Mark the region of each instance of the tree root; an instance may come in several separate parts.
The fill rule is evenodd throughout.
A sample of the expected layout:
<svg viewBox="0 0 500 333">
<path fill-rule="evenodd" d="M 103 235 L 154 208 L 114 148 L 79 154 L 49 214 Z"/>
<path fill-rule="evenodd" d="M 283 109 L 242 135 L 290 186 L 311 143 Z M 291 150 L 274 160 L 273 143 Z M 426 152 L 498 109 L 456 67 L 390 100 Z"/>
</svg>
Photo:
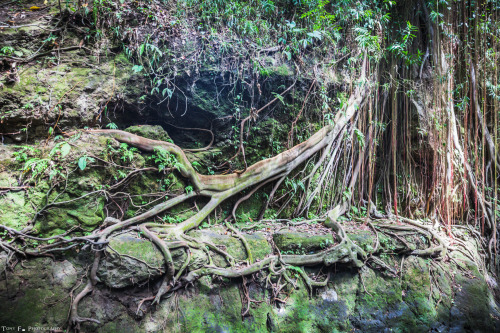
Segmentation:
<svg viewBox="0 0 500 333">
<path fill-rule="evenodd" d="M 333 221 L 329 223 L 340 238 L 340 244 L 326 249 L 318 253 L 303 255 L 272 255 L 256 263 L 249 246 L 244 237 L 238 231 L 228 224 L 227 226 L 241 239 L 248 254 L 249 265 L 236 268 L 236 260 L 230 255 L 213 244 L 196 240 L 185 233 L 199 226 L 223 201 L 236 194 L 253 187 L 254 191 L 265 184 L 283 177 L 340 138 L 351 119 L 365 102 L 370 89 L 369 82 L 363 74 L 359 85 L 355 89 L 344 109 L 339 112 L 335 123 L 325 126 L 305 141 L 273 157 L 256 163 L 239 172 L 223 175 L 202 175 L 195 170 L 183 150 L 174 144 L 145 138 L 127 132 L 116 130 L 91 130 L 86 133 L 109 136 L 120 142 L 128 144 L 146 152 L 153 152 L 159 149 L 163 150 L 174 156 L 176 160 L 175 167 L 181 175 L 189 180 L 194 190 L 169 199 L 154 206 L 146 212 L 122 221 L 110 218 L 106 219 L 104 228 L 97 230 L 90 236 L 72 238 L 68 241 L 62 237 L 56 236 L 57 241 L 42 252 L 28 254 L 39 255 L 52 251 L 62 251 L 83 243 L 91 246 L 95 253 L 93 264 L 88 277 L 87 286 L 72 300 L 69 323 L 79 330 L 80 323 L 88 321 L 98 322 L 94 319 L 83 318 L 78 315 L 78 305 L 83 298 L 92 292 L 99 281 L 96 275 L 102 253 L 112 234 L 132 229 L 138 230 L 159 248 L 165 260 L 165 277 L 152 303 L 157 303 L 164 294 L 177 287 L 191 283 L 202 276 L 210 274 L 228 278 L 245 277 L 267 268 L 281 277 L 291 265 L 298 267 L 320 265 L 330 266 L 338 262 L 351 263 L 361 268 L 367 255 L 363 250 L 349 239 L 339 224 Z M 145 223 L 159 214 L 189 199 L 201 196 L 208 197 L 209 201 L 196 214 L 179 224 L 167 226 Z M 207 253 L 211 265 L 184 274 L 189 264 L 190 256 L 189 247 L 203 249 Z M 186 247 L 188 252 L 188 259 L 176 274 L 169 248 Z M 223 256 L 231 267 L 225 268 L 213 266 L 210 251 Z M 303 275 L 305 282 L 310 288 L 325 284 L 329 281 L 317 282 Z M 149 168 L 131 172 L 127 179 L 141 172 L 147 172 Z M 26 237 L 26 234 L 7 230 L 18 237 Z M 126 179 L 115 185 L 114 189 L 125 184 Z M 47 242 L 52 239 L 39 239 Z M 275 266 L 283 267 L 276 271 Z"/>
<path fill-rule="evenodd" d="M 247 257 L 250 264 L 251 264 L 254 262 L 252 254 L 250 247 L 248 243 L 244 237 L 237 229 L 233 227 L 227 222 L 226 223 L 227 228 L 231 230 L 242 242 L 244 246 L 247 253 Z"/>
<path fill-rule="evenodd" d="M 431 226 L 425 225 L 413 220 L 399 216 L 399 219 L 411 225 L 411 227 L 391 224 L 377 224 L 377 227 L 382 228 L 386 228 L 396 230 L 410 231 L 414 231 L 421 232 L 422 230 L 426 232 L 432 236 L 432 238 L 438 242 L 438 246 L 431 246 L 428 248 L 423 250 L 419 250 L 419 249 L 411 251 L 411 255 L 424 256 L 429 256 L 436 257 L 439 259 L 445 258 L 447 254 L 448 246 L 438 234 L 433 230 Z"/>
<path fill-rule="evenodd" d="M 80 317 L 78 314 L 78 305 L 81 300 L 87 295 L 93 291 L 98 281 L 97 275 L 97 271 L 100 260 L 101 255 L 101 251 L 96 252 L 94 260 L 87 283 L 83 290 L 73 299 L 70 309 L 70 320 L 69 318 L 70 325 L 74 327 L 78 332 L 80 329 L 80 324 L 89 321 L 99 324 L 101 323 L 97 319 Z"/>
<path fill-rule="evenodd" d="M 159 248 L 163 255 L 165 260 L 166 266 L 166 273 L 160 288 L 158 291 L 153 303 L 159 303 L 162 295 L 166 293 L 170 289 L 169 286 L 175 284 L 175 278 L 174 276 L 175 272 L 174 265 L 171 254 L 168 247 L 158 236 L 151 232 L 142 224 L 139 229 L 144 233 L 144 235 L 148 238 Z"/>
</svg>

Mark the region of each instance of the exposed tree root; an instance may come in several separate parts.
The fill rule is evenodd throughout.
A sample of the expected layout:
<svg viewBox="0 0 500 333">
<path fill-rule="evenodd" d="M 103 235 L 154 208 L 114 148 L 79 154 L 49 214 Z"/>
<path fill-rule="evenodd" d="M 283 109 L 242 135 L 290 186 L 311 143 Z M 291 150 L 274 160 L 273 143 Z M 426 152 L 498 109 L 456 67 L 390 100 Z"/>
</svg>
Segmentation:
<svg viewBox="0 0 500 333">
<path fill-rule="evenodd" d="M 37 253 L 42 254 L 58 249 L 62 246 L 76 246 L 83 243 L 90 244 L 95 252 L 94 262 L 88 276 L 87 286 L 71 301 L 70 322 L 77 330 L 82 322 L 88 321 L 97 322 L 94 318 L 83 318 L 78 315 L 78 304 L 84 297 L 92 292 L 99 281 L 96 274 L 102 253 L 108 242 L 109 237 L 116 233 L 131 229 L 138 230 L 156 246 L 162 254 L 165 262 L 165 274 L 156 295 L 143 299 L 138 306 L 138 312 L 145 301 L 151 301 L 157 304 L 163 296 L 174 290 L 193 283 L 202 276 L 211 275 L 229 278 L 245 278 L 259 272 L 268 272 L 267 280 L 269 285 L 274 285 L 275 300 L 280 300 L 279 295 L 287 284 L 296 285 L 287 273 L 295 269 L 312 294 L 313 288 L 327 286 L 329 275 L 320 281 L 311 278 L 302 267 L 319 266 L 330 267 L 337 263 L 349 264 L 360 269 L 367 263 L 371 263 L 394 275 L 395 271 L 371 253 L 368 253 L 352 241 L 337 219 L 339 210 L 330 211 L 324 224 L 335 232 L 338 243 L 317 253 L 298 255 L 282 255 L 276 247 L 273 254 L 259 261 L 255 261 L 249 245 L 244 236 L 227 222 L 226 227 L 241 240 L 247 254 L 248 263 L 240 263 L 228 253 L 210 242 L 201 241 L 189 236 L 186 232 L 199 226 L 224 200 L 250 188 L 249 194 L 238 200 L 233 210 L 233 218 L 239 204 L 250 197 L 253 193 L 266 184 L 278 180 L 271 193 L 272 196 L 285 176 L 323 149 L 323 153 L 313 168 L 313 173 L 307 175 L 306 179 L 311 179 L 316 171 L 325 163 L 320 179 L 319 187 L 334 169 L 336 152 L 340 149 L 342 135 L 349 129 L 348 123 L 363 104 L 369 91 L 368 83 L 363 78 L 361 85 L 357 87 L 343 111 L 339 113 L 335 123 L 324 127 L 305 141 L 274 157 L 258 162 L 241 172 L 224 175 L 201 175 L 194 169 L 182 149 L 171 143 L 147 139 L 130 133 L 117 130 L 90 130 L 86 133 L 108 136 L 150 153 L 160 149 L 173 155 L 177 161 L 175 167 L 183 177 L 187 178 L 194 187 L 194 191 L 176 196 L 154 206 L 144 213 L 122 221 L 108 216 L 101 230 L 97 230 L 90 236 L 67 239 L 60 236 L 55 236 L 57 247 L 44 249 Z M 147 222 L 152 218 L 187 200 L 201 196 L 209 198 L 208 202 L 191 217 L 178 224 L 168 225 Z M 431 234 L 440 245 L 426 250 L 415 250 L 414 255 L 446 255 L 446 248 L 438 235 L 428 228 L 410 220 L 406 221 L 412 228 L 421 229 Z M 204 250 L 210 263 L 201 268 L 188 271 L 191 255 L 190 248 Z M 170 249 L 184 247 L 188 258 L 176 273 Z M 210 251 L 221 255 L 228 263 L 228 267 L 216 267 L 211 257 Z M 307 211 L 317 191 L 303 197 L 302 211 Z M 359 169 L 359 161 L 350 179 L 350 189 L 354 186 Z M 126 179 L 141 172 L 150 171 L 151 167 L 132 171 Z M 20 237 L 28 236 L 13 230 L 5 230 Z M 114 185 L 121 186 L 126 180 Z M 378 239 L 374 251 L 378 250 Z M 374 232 L 377 229 L 370 224 Z M 270 279 L 276 279 L 275 285 Z M 349 204 L 345 201 L 342 206 Z"/>
</svg>

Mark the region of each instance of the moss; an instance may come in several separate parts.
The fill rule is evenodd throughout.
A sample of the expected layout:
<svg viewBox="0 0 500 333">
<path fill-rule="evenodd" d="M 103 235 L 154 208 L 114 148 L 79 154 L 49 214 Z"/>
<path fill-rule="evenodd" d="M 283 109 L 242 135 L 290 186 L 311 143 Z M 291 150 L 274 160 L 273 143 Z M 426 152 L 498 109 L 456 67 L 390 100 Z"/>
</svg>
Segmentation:
<svg viewBox="0 0 500 333">
<path fill-rule="evenodd" d="M 326 297 L 318 297 L 310 298 L 307 289 L 299 278 L 299 288 L 293 291 L 286 305 L 282 309 L 278 310 L 276 317 L 276 325 L 279 329 L 276 331 L 283 332 L 345 332 L 350 329 L 348 309 L 345 302 L 341 300 L 333 300 Z"/>
<path fill-rule="evenodd" d="M 271 75 L 275 75 L 285 77 L 291 76 L 294 74 L 292 70 L 285 64 L 283 62 L 283 64 L 271 68 Z"/>
<path fill-rule="evenodd" d="M 100 224 L 105 218 L 104 213 L 104 206 L 105 202 L 104 198 L 100 197 L 93 202 L 92 201 L 78 207 L 78 208 L 71 210 L 67 210 L 67 215 L 76 218 L 81 225 L 86 229 L 90 230 L 94 228 Z"/>
<path fill-rule="evenodd" d="M 127 233 L 111 238 L 105 253 L 105 258 L 101 261 L 98 272 L 100 279 L 108 286 L 112 288 L 121 288 L 133 285 L 140 282 L 156 278 L 163 274 L 165 270 L 165 264 L 163 255 L 156 247 L 153 243 L 148 240 L 139 238 L 132 233 Z M 181 250 L 174 250 L 172 254 L 175 269 L 179 269 L 186 259 L 187 254 Z"/>
<path fill-rule="evenodd" d="M 9 192 L 3 196 L 0 202 L 0 219 L 2 223 L 9 227 L 14 228 L 19 230 L 25 227 L 31 219 L 35 212 L 34 209 L 29 206 L 29 201 L 27 201 L 24 192 Z"/>
<path fill-rule="evenodd" d="M 496 304 L 492 301 L 493 297 L 490 292 L 486 283 L 481 275 L 476 271 L 473 278 L 468 277 L 459 273 L 455 275 L 455 281 L 458 285 L 458 288 L 456 289 L 455 304 L 460 311 L 467 319 L 467 324 L 468 328 L 484 332 L 495 331 L 495 324 L 491 315 L 492 312 L 490 308 L 491 304 Z M 477 271 L 477 267 L 471 262 L 469 261 L 465 263 L 472 268 L 473 266 Z"/>
<path fill-rule="evenodd" d="M 99 332 L 106 333 L 139 333 L 146 332 L 145 330 L 141 330 L 137 328 L 135 321 L 126 314 L 124 314 L 116 318 L 111 321 L 107 322 L 106 324 L 99 328 Z"/>
<path fill-rule="evenodd" d="M 35 225 L 35 229 L 45 235 L 55 235 L 57 230 L 69 230 L 71 227 L 79 225 L 85 230 L 92 230 L 104 220 L 104 210 L 105 198 L 99 197 L 93 200 L 89 199 L 89 200 L 82 199 L 80 202 L 76 201 L 65 205 L 59 205 L 48 209 L 44 215 L 38 219 Z M 73 198 L 66 194 L 60 196 L 59 200 L 69 200 Z"/>
<path fill-rule="evenodd" d="M 398 278 L 385 278 L 379 273 L 369 269 L 362 269 L 359 289 L 363 291 L 357 299 L 356 310 L 356 325 L 363 327 L 367 330 L 373 331 L 381 329 L 385 327 L 390 327 L 397 331 L 415 332 L 422 331 L 414 314 L 402 298 L 403 293 Z M 367 291 L 364 293 L 365 287 Z"/>
<path fill-rule="evenodd" d="M 76 126 L 88 125 L 95 117 L 94 112 L 103 105 L 114 101 L 115 96 L 122 95 L 125 103 L 135 102 L 136 97 L 141 93 L 140 84 L 127 84 L 131 77 L 130 65 L 121 53 L 115 59 L 103 58 L 98 63 L 92 57 L 83 55 L 83 49 L 64 53 L 65 61 L 56 66 L 48 68 L 43 63 L 36 63 L 24 69 L 19 82 L 13 85 L 6 85 L 0 104 L 0 114 L 2 114 L 3 126 L 20 127 L 34 119 L 29 131 L 30 137 L 45 135 L 48 129 L 45 120 L 55 121 L 60 112 L 58 108 L 51 108 L 51 113 L 45 115 L 44 122 L 34 112 L 41 108 L 41 104 L 47 104 L 51 99 L 53 105 L 57 100 L 63 108 L 58 126 L 63 129 Z M 22 109 L 21 107 L 28 104 L 34 105 L 34 109 Z M 109 116 L 105 109 L 102 116 Z M 133 79 L 142 79 L 135 75 Z M 88 68 L 93 65 L 97 68 Z"/>
<path fill-rule="evenodd" d="M 155 140 L 170 142 L 172 141 L 170 137 L 166 131 L 162 127 L 158 125 L 139 125 L 135 126 L 128 127 L 125 131 L 141 136 L 147 138 Z"/>
<path fill-rule="evenodd" d="M 242 307 L 241 300 L 237 286 L 232 284 L 223 289 L 220 294 L 204 295 L 199 294 L 179 297 L 179 306 L 182 310 L 181 332 L 246 332 L 241 316 L 241 311 Z"/>
<path fill-rule="evenodd" d="M 140 176 L 133 178 L 128 187 L 129 193 L 134 196 L 132 198 L 134 205 L 132 205 L 127 209 L 125 218 L 129 218 L 134 217 L 138 209 L 135 205 L 143 205 L 148 202 L 146 197 L 141 196 L 141 194 L 144 194 L 156 192 L 157 191 L 150 191 L 150 186 L 154 184 L 155 187 L 157 187 L 157 184 L 152 182 L 149 178 L 144 175 L 138 175 Z M 145 180 L 144 181 L 141 187 L 141 181 Z"/>
<path fill-rule="evenodd" d="M 21 326 L 25 328 L 28 326 L 56 326 L 63 327 L 66 321 L 67 310 L 69 306 L 69 299 L 65 290 L 59 286 L 55 285 L 51 285 L 52 273 L 52 260 L 44 258 L 30 260 L 28 264 L 23 267 L 18 265 L 13 274 L 7 277 L 7 281 L 11 280 L 9 289 L 0 288 L 0 324 L 7 326 Z"/>
<path fill-rule="evenodd" d="M 364 250 L 368 252 L 369 252 L 373 251 L 373 247 L 376 242 L 376 238 L 375 237 L 372 233 L 371 231 L 363 230 L 356 230 L 356 232 L 349 232 L 349 238 Z"/>
<path fill-rule="evenodd" d="M 284 253 L 302 254 L 306 254 L 324 249 L 335 243 L 331 234 L 323 235 L 313 235 L 305 233 L 288 232 L 286 231 L 273 234 L 273 239 L 277 247 Z"/>
<path fill-rule="evenodd" d="M 368 269 L 361 271 L 362 281 L 359 282 L 363 284 L 362 288 L 366 288 L 367 292 L 362 293 L 358 299 L 358 306 L 364 309 L 363 312 L 368 313 L 382 308 L 385 306 L 393 306 L 402 301 L 402 292 L 401 288 L 396 280 L 392 279 L 392 281 L 386 281 L 380 274 Z"/>
<path fill-rule="evenodd" d="M 218 246 L 222 246 L 222 248 L 235 258 L 239 260 L 247 260 L 247 253 L 240 239 L 226 235 L 223 229 L 214 228 L 210 231 L 206 230 L 194 230 L 189 233 L 190 236 L 202 241 L 208 241 Z M 252 253 L 254 260 L 263 259 L 272 252 L 271 247 L 264 236 L 258 232 L 254 234 L 244 236 L 248 243 Z M 214 263 L 219 266 L 227 266 L 226 260 L 221 255 L 213 253 L 213 257 Z"/>
<path fill-rule="evenodd" d="M 160 252 L 155 248 L 154 244 L 148 241 L 139 239 L 140 238 L 127 237 L 126 239 L 121 237 L 112 237 L 110 240 L 109 245 L 113 250 L 117 252 L 121 255 L 128 255 L 143 260 L 151 266 L 156 267 L 161 267 L 163 264 L 163 258 Z"/>
<path fill-rule="evenodd" d="M 26 289 L 23 297 L 17 299 L 13 302 L 7 302 L 11 305 L 9 310 L 10 316 L 7 318 L 2 318 L 2 325 L 13 326 L 20 326 L 24 327 L 31 326 L 37 326 L 43 323 L 45 306 L 42 301 L 54 301 L 54 293 L 48 289 Z M 1 313 L 7 313 L 7 309 L 2 309 L 0 308 Z"/>
<path fill-rule="evenodd" d="M 114 59 L 116 65 L 123 67 L 130 65 L 133 65 L 127 57 L 126 54 L 122 52 L 123 53 L 118 53 Z"/>
<path fill-rule="evenodd" d="M 355 309 L 357 296 L 360 285 L 358 274 L 354 272 L 340 272 L 334 275 L 332 283 L 335 287 L 338 294 L 338 299 L 343 301 L 346 306 L 346 310 L 349 315 L 353 313 Z"/>
<path fill-rule="evenodd" d="M 405 268 L 403 274 L 402 287 L 405 291 L 404 301 L 409 306 L 419 322 L 428 327 L 436 320 L 437 314 L 436 308 L 433 301 L 429 296 L 431 293 L 431 280 L 429 264 L 423 259 L 418 257 L 410 257 L 405 262 Z"/>
</svg>

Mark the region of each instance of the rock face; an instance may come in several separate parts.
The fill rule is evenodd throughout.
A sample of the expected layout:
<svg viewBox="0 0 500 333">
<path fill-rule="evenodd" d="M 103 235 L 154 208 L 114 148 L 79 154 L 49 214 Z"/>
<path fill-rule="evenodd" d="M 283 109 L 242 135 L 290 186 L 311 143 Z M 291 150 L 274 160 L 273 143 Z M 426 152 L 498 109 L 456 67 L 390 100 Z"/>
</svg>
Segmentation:
<svg viewBox="0 0 500 333">
<path fill-rule="evenodd" d="M 176 297 L 164 298 L 158 307 L 149 309 L 149 314 L 137 310 L 137 304 L 153 290 L 164 269 L 163 257 L 153 244 L 133 233 L 126 233 L 111 238 L 97 273 L 101 281 L 92 295 L 83 299 L 79 310 L 81 315 L 98 319 L 102 324 L 86 323 L 81 328 L 86 332 L 346 332 L 500 332 L 500 313 L 492 291 L 475 264 L 459 252 L 450 252 L 453 260 L 437 262 L 415 256 L 393 254 L 383 258 L 388 264 L 401 270 L 398 277 L 390 276 L 367 266 L 359 269 L 340 264 L 330 268 L 330 281 L 326 287 L 317 288 L 311 293 L 294 270 L 290 270 L 290 277 L 295 284 L 285 288 L 286 302 L 275 302 L 266 284 L 266 275 L 259 274 L 247 279 L 243 289 L 241 279 L 222 279 L 204 276 L 192 286 L 176 291 Z M 91 261 L 89 253 L 83 252 L 69 260 L 55 261 L 49 258 L 40 258 L 28 260 L 10 270 L 5 253 L 0 252 L 0 324 L 11 325 L 65 327 L 70 289 L 84 286 L 86 269 Z M 217 228 L 190 231 L 190 236 L 214 245 L 240 260 L 246 259 L 247 255 L 241 241 Z M 264 234 L 257 233 L 245 236 L 257 261 L 271 253 L 271 246 Z M 187 270 L 193 270 L 209 263 L 206 251 L 194 250 Z M 306 240 L 308 234 L 282 231 L 273 236 L 284 249 L 289 239 Z M 181 248 L 171 252 L 177 270 L 187 259 L 187 255 Z M 309 244 L 323 244 L 330 234 L 306 243 L 305 248 L 314 252 L 322 249 Z M 324 268 L 304 267 L 310 276 L 326 272 Z M 224 265 L 224 258 L 209 250 L 214 262 Z M 246 317 L 242 317 L 248 306 L 245 294 L 253 300 Z M 366 232 L 359 243 L 375 241 Z M 276 278 L 270 278 L 273 284 L 282 283 Z"/>
<path fill-rule="evenodd" d="M 245 248 L 241 240 L 226 234 L 223 229 L 213 228 L 210 230 L 195 230 L 190 232 L 189 235 L 196 238 L 198 240 L 208 242 L 214 244 L 225 251 L 236 259 L 239 260 L 247 260 L 248 258 Z M 259 260 L 264 258 L 272 252 L 271 246 L 263 235 L 259 233 L 244 236 L 251 250 L 254 260 Z M 228 264 L 224 258 L 218 254 L 212 256 L 215 264 L 224 267 L 228 266 Z"/>
<path fill-rule="evenodd" d="M 105 285 L 111 288 L 121 288 L 133 286 L 162 275 L 165 271 L 165 262 L 163 256 L 153 243 L 129 233 L 111 238 L 98 270 L 98 277 Z M 225 251 L 238 260 L 247 260 L 247 253 L 241 241 L 228 235 L 208 230 L 198 230 L 190 233 L 190 235 L 200 241 L 212 244 Z M 263 236 L 259 234 L 245 236 L 255 259 L 262 259 L 271 253 L 271 246 Z M 206 252 L 201 250 L 192 250 L 188 269 L 193 270 L 209 263 Z M 175 269 L 180 269 L 187 259 L 187 255 L 183 249 L 176 249 L 171 251 Z M 228 264 L 222 255 L 213 253 L 212 258 L 214 263 L 220 266 L 227 266 Z"/>
<path fill-rule="evenodd" d="M 61 262 L 54 262 L 52 271 L 53 279 L 54 283 L 60 285 L 66 289 L 70 288 L 74 286 L 77 280 L 77 272 L 73 265 L 69 261 L 65 260 Z"/>
<path fill-rule="evenodd" d="M 108 246 L 106 249 L 104 258 L 101 262 L 98 272 L 99 279 L 110 288 L 121 288 L 140 283 L 149 279 L 153 279 L 159 276 L 165 272 L 164 261 L 161 252 L 149 241 L 136 237 L 131 234 L 124 234 L 116 237 L 112 237 Z"/>
<path fill-rule="evenodd" d="M 113 239 L 111 244 L 122 256 L 121 274 L 130 278 L 126 281 L 110 273 L 115 268 L 118 258 L 110 259 L 109 251 L 104 261 L 111 260 L 115 266 L 108 263 L 100 268 L 99 273 L 103 282 L 91 296 L 84 299 L 80 307 L 80 314 L 101 320 L 101 325 L 89 323 L 83 326 L 84 332 L 338 332 L 356 331 L 365 332 L 498 332 L 500 328 L 500 315 L 492 293 L 475 265 L 455 252 L 453 256 L 462 266 L 451 263 L 434 264 L 424 259 L 411 256 L 404 258 L 401 277 L 388 277 L 380 272 L 366 267 L 358 271 L 340 265 L 332 275 L 327 287 L 317 289 L 313 296 L 296 276 L 291 276 L 296 283 L 295 288 L 289 288 L 286 303 L 273 303 L 264 280 L 248 279 L 246 286 L 250 298 L 259 303 L 252 303 L 247 317 L 240 317 L 248 306 L 239 280 L 221 280 L 204 277 L 190 287 L 178 291 L 176 298 L 166 298 L 145 317 L 141 312 L 136 315 L 138 301 L 142 291 L 151 287 L 132 287 L 129 297 L 122 289 L 110 293 L 108 288 L 123 288 L 144 277 L 146 273 L 159 274 L 162 258 L 149 242 L 137 239 L 129 233 Z M 69 301 L 68 294 L 84 274 L 87 261 L 80 256 L 75 263 L 44 258 L 33 259 L 15 267 L 13 272 L 4 269 L 0 275 L 0 324 L 7 325 L 65 327 Z M 131 256 L 151 264 L 149 271 Z M 0 253 L 0 269 L 5 267 L 5 253 Z M 177 256 L 176 263 L 181 263 L 183 258 Z M 214 233 L 204 232 L 206 236 Z"/>
<path fill-rule="evenodd" d="M 81 276 L 81 270 L 68 261 L 57 262 L 49 258 L 36 258 L 15 266 L 14 271 L 7 270 L 2 264 L 2 258 L 5 258 L 5 253 L 0 253 L 0 325 L 16 327 L 21 326 L 27 330 L 29 326 L 49 326 L 62 328 L 67 320 L 67 316 L 70 303 L 69 292 L 77 283 L 77 276 Z"/>
</svg>

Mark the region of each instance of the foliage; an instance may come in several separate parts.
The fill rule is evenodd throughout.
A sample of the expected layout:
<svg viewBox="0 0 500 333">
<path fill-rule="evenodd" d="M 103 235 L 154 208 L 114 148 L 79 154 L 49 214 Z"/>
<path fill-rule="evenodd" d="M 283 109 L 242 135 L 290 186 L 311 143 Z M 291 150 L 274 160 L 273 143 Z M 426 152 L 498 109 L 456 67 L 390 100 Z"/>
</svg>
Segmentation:
<svg viewBox="0 0 500 333">
<path fill-rule="evenodd" d="M 85 170 L 86 167 L 89 162 L 91 163 L 95 162 L 95 159 L 86 155 L 80 157 L 78 161 L 78 166 L 82 171 Z"/>
<path fill-rule="evenodd" d="M 29 146 L 21 146 L 19 150 L 12 154 L 19 166 L 19 169 L 22 173 L 22 178 L 24 178 L 26 183 L 37 182 L 41 179 L 48 176 L 50 181 L 60 178 L 67 178 L 64 172 L 65 166 L 68 162 L 66 158 L 71 151 L 71 147 L 68 142 L 64 141 L 55 144 L 48 154 L 40 149 Z"/>
<path fill-rule="evenodd" d="M 415 34 L 418 28 L 407 21 L 405 27 L 399 31 L 401 39 L 400 41 L 396 41 L 388 47 L 388 50 L 404 60 L 407 66 L 415 64 L 421 64 L 423 53 L 419 48 L 416 54 L 410 52 L 411 46 L 413 41 L 416 36 Z"/>
<path fill-rule="evenodd" d="M 168 168 L 180 168 L 181 164 L 177 161 L 176 157 L 164 149 L 160 147 L 155 147 L 154 152 L 150 157 L 150 158 L 158 167 L 159 171 L 162 171 Z"/>
</svg>

